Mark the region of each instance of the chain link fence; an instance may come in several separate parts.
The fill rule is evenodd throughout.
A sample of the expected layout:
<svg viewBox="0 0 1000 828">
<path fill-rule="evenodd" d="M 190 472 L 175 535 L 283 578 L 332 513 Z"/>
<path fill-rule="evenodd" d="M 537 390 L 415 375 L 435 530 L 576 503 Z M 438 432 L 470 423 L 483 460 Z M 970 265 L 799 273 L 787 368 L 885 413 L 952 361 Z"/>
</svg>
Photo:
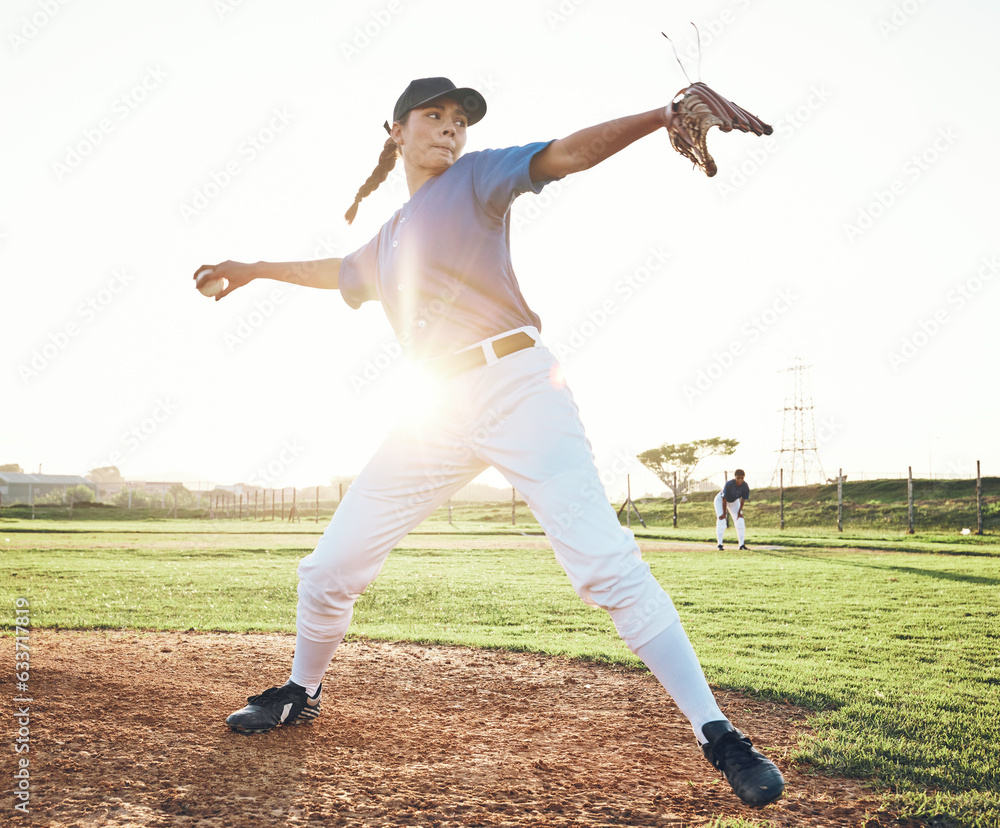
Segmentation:
<svg viewBox="0 0 1000 828">
<path fill-rule="evenodd" d="M 747 523 L 762 528 L 836 527 L 898 529 L 909 532 L 932 526 L 967 534 L 1000 531 L 1000 477 L 913 478 L 910 468 L 888 473 L 835 471 L 834 476 L 805 485 L 771 486 L 774 475 L 747 475 L 752 495 L 746 509 Z M 74 512 L 105 507 L 170 517 L 287 521 L 326 520 L 339 505 L 353 478 L 345 477 L 317 486 L 265 488 L 241 484 L 217 484 L 212 482 L 102 481 L 41 475 L 21 475 L 17 482 L 10 475 L 0 482 L 0 517 L 34 516 L 38 509 Z M 618 511 L 623 523 L 680 527 L 711 526 L 712 500 L 732 474 L 731 469 L 694 479 L 676 500 L 670 488 L 647 468 L 624 470 L 620 467 L 599 470 L 610 502 Z M 447 504 L 448 508 L 475 505 L 509 506 L 511 522 L 533 520 L 521 494 L 508 486 L 491 484 L 480 478 L 459 489 Z"/>
</svg>

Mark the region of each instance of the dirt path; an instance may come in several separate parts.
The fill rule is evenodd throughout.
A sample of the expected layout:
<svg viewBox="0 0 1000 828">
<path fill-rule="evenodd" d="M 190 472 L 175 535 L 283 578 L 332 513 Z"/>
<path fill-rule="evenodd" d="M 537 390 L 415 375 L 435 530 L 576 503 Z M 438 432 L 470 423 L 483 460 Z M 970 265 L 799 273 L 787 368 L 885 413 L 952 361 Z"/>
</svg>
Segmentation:
<svg viewBox="0 0 1000 828">
<path fill-rule="evenodd" d="M 782 769 L 789 785 L 784 799 L 760 811 L 744 807 L 702 757 L 687 723 L 651 676 L 548 657 L 393 643 L 349 642 L 341 647 L 324 689 L 323 714 L 312 724 L 249 737 L 233 733 L 224 726 L 225 715 L 244 704 L 245 696 L 286 680 L 294 638 L 280 635 L 94 633 L 38 631 L 31 632 L 30 752 L 30 814 L 14 812 L 10 781 L 15 754 L 7 750 L 1 824 L 88 828 L 92 826 L 547 826 L 701 826 L 718 817 L 741 817 L 775 826 L 897 826 L 859 782 L 804 775 L 787 758 L 805 729 L 803 712 L 790 706 L 759 703 L 721 692 L 721 707 Z M 5 731 L 16 731 L 13 678 L 5 670 L 1 709 Z"/>
</svg>

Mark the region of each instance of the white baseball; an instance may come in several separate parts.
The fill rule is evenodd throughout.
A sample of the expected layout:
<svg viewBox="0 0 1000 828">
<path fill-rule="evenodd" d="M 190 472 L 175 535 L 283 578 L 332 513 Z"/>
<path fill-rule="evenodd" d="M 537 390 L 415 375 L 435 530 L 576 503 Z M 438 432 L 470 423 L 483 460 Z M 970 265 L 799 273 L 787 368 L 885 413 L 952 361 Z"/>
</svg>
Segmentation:
<svg viewBox="0 0 1000 828">
<path fill-rule="evenodd" d="M 224 278 L 219 277 L 214 279 L 208 279 L 201 284 L 198 289 L 202 294 L 209 297 L 213 297 L 221 293 L 226 288 L 226 282 Z M 196 273 L 196 278 L 200 277 L 203 273 L 211 273 L 214 268 L 204 268 Z"/>
</svg>

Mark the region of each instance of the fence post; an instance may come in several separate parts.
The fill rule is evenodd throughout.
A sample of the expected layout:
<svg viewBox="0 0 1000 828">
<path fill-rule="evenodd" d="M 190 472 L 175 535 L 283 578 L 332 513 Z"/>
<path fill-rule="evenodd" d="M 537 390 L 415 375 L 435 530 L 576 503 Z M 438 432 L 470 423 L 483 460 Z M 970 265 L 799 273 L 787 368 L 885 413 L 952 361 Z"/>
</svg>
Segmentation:
<svg viewBox="0 0 1000 828">
<path fill-rule="evenodd" d="M 315 519 L 315 523 L 319 523 L 319 498 L 320 488 L 317 484 L 316 489 L 316 502 Z"/>
<path fill-rule="evenodd" d="M 980 468 L 980 461 L 977 459 L 976 491 L 977 513 L 977 535 L 983 535 L 982 499 L 981 479 Z"/>
<path fill-rule="evenodd" d="M 628 473 L 626 477 L 627 481 L 627 494 L 626 505 L 627 527 L 630 528 L 631 510 L 630 482 L 630 476 Z"/>
<path fill-rule="evenodd" d="M 838 468 L 838 475 L 837 487 L 838 495 L 838 518 L 837 520 L 838 532 L 842 532 L 842 511 L 843 499 L 842 495 L 843 479 L 842 468 Z"/>
<path fill-rule="evenodd" d="M 677 473 L 675 469 L 673 473 L 673 528 L 677 528 L 678 524 L 677 499 Z"/>
<path fill-rule="evenodd" d="M 908 534 L 914 534 L 913 507 L 913 489 L 912 466 L 908 466 Z"/>
<path fill-rule="evenodd" d="M 779 515 L 780 529 L 785 529 L 784 512 L 784 497 L 783 474 L 783 467 L 779 471 L 779 484 L 780 488 L 779 505 Z"/>
<path fill-rule="evenodd" d="M 723 499 L 722 508 L 724 516 L 726 523 L 726 529 L 730 528 L 729 517 L 729 511 L 724 498 Z M 724 477 L 723 486 L 728 482 L 728 471 L 724 470 L 723 477 Z"/>
</svg>

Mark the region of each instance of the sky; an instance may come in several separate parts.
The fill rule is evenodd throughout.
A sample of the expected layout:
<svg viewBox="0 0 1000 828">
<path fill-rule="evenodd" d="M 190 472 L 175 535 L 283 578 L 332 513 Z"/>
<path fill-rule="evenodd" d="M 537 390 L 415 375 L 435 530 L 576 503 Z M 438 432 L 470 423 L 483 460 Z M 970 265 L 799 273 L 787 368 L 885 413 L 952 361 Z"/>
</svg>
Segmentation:
<svg viewBox="0 0 1000 828">
<path fill-rule="evenodd" d="M 751 483 L 766 486 L 778 464 L 791 378 L 799 375 L 824 476 L 963 477 L 1000 474 L 1000 386 L 993 343 L 1000 304 L 998 108 L 1000 6 L 989 0 L 723 0 L 716 2 L 557 0 L 550 2 L 179 0 L 166 2 L 7 0 L 0 15 L 0 141 L 0 319 L 0 460 L 36 473 L 77 474 L 115 464 L 128 479 L 309 486 L 358 473 L 415 391 L 378 303 L 351 311 L 336 292 L 258 281 L 217 303 L 196 293 L 191 277 L 199 265 L 226 261 L 297 261 L 344 255 L 366 243 L 409 196 L 399 168 L 347 226 L 342 216 L 376 162 L 393 104 L 411 78 L 442 75 L 483 92 L 489 113 L 470 130 L 466 151 L 553 139 L 606 120 L 663 106 L 689 81 L 699 79 L 775 127 L 770 138 L 712 130 L 708 144 L 720 170 L 711 180 L 675 152 L 661 130 L 595 167 L 516 200 L 512 212 L 512 256 L 521 286 L 576 396 L 602 475 L 642 474 L 635 454 L 660 445 L 720 436 L 741 441 L 734 456 L 703 461 L 706 475 L 742 465 Z"/>
</svg>

